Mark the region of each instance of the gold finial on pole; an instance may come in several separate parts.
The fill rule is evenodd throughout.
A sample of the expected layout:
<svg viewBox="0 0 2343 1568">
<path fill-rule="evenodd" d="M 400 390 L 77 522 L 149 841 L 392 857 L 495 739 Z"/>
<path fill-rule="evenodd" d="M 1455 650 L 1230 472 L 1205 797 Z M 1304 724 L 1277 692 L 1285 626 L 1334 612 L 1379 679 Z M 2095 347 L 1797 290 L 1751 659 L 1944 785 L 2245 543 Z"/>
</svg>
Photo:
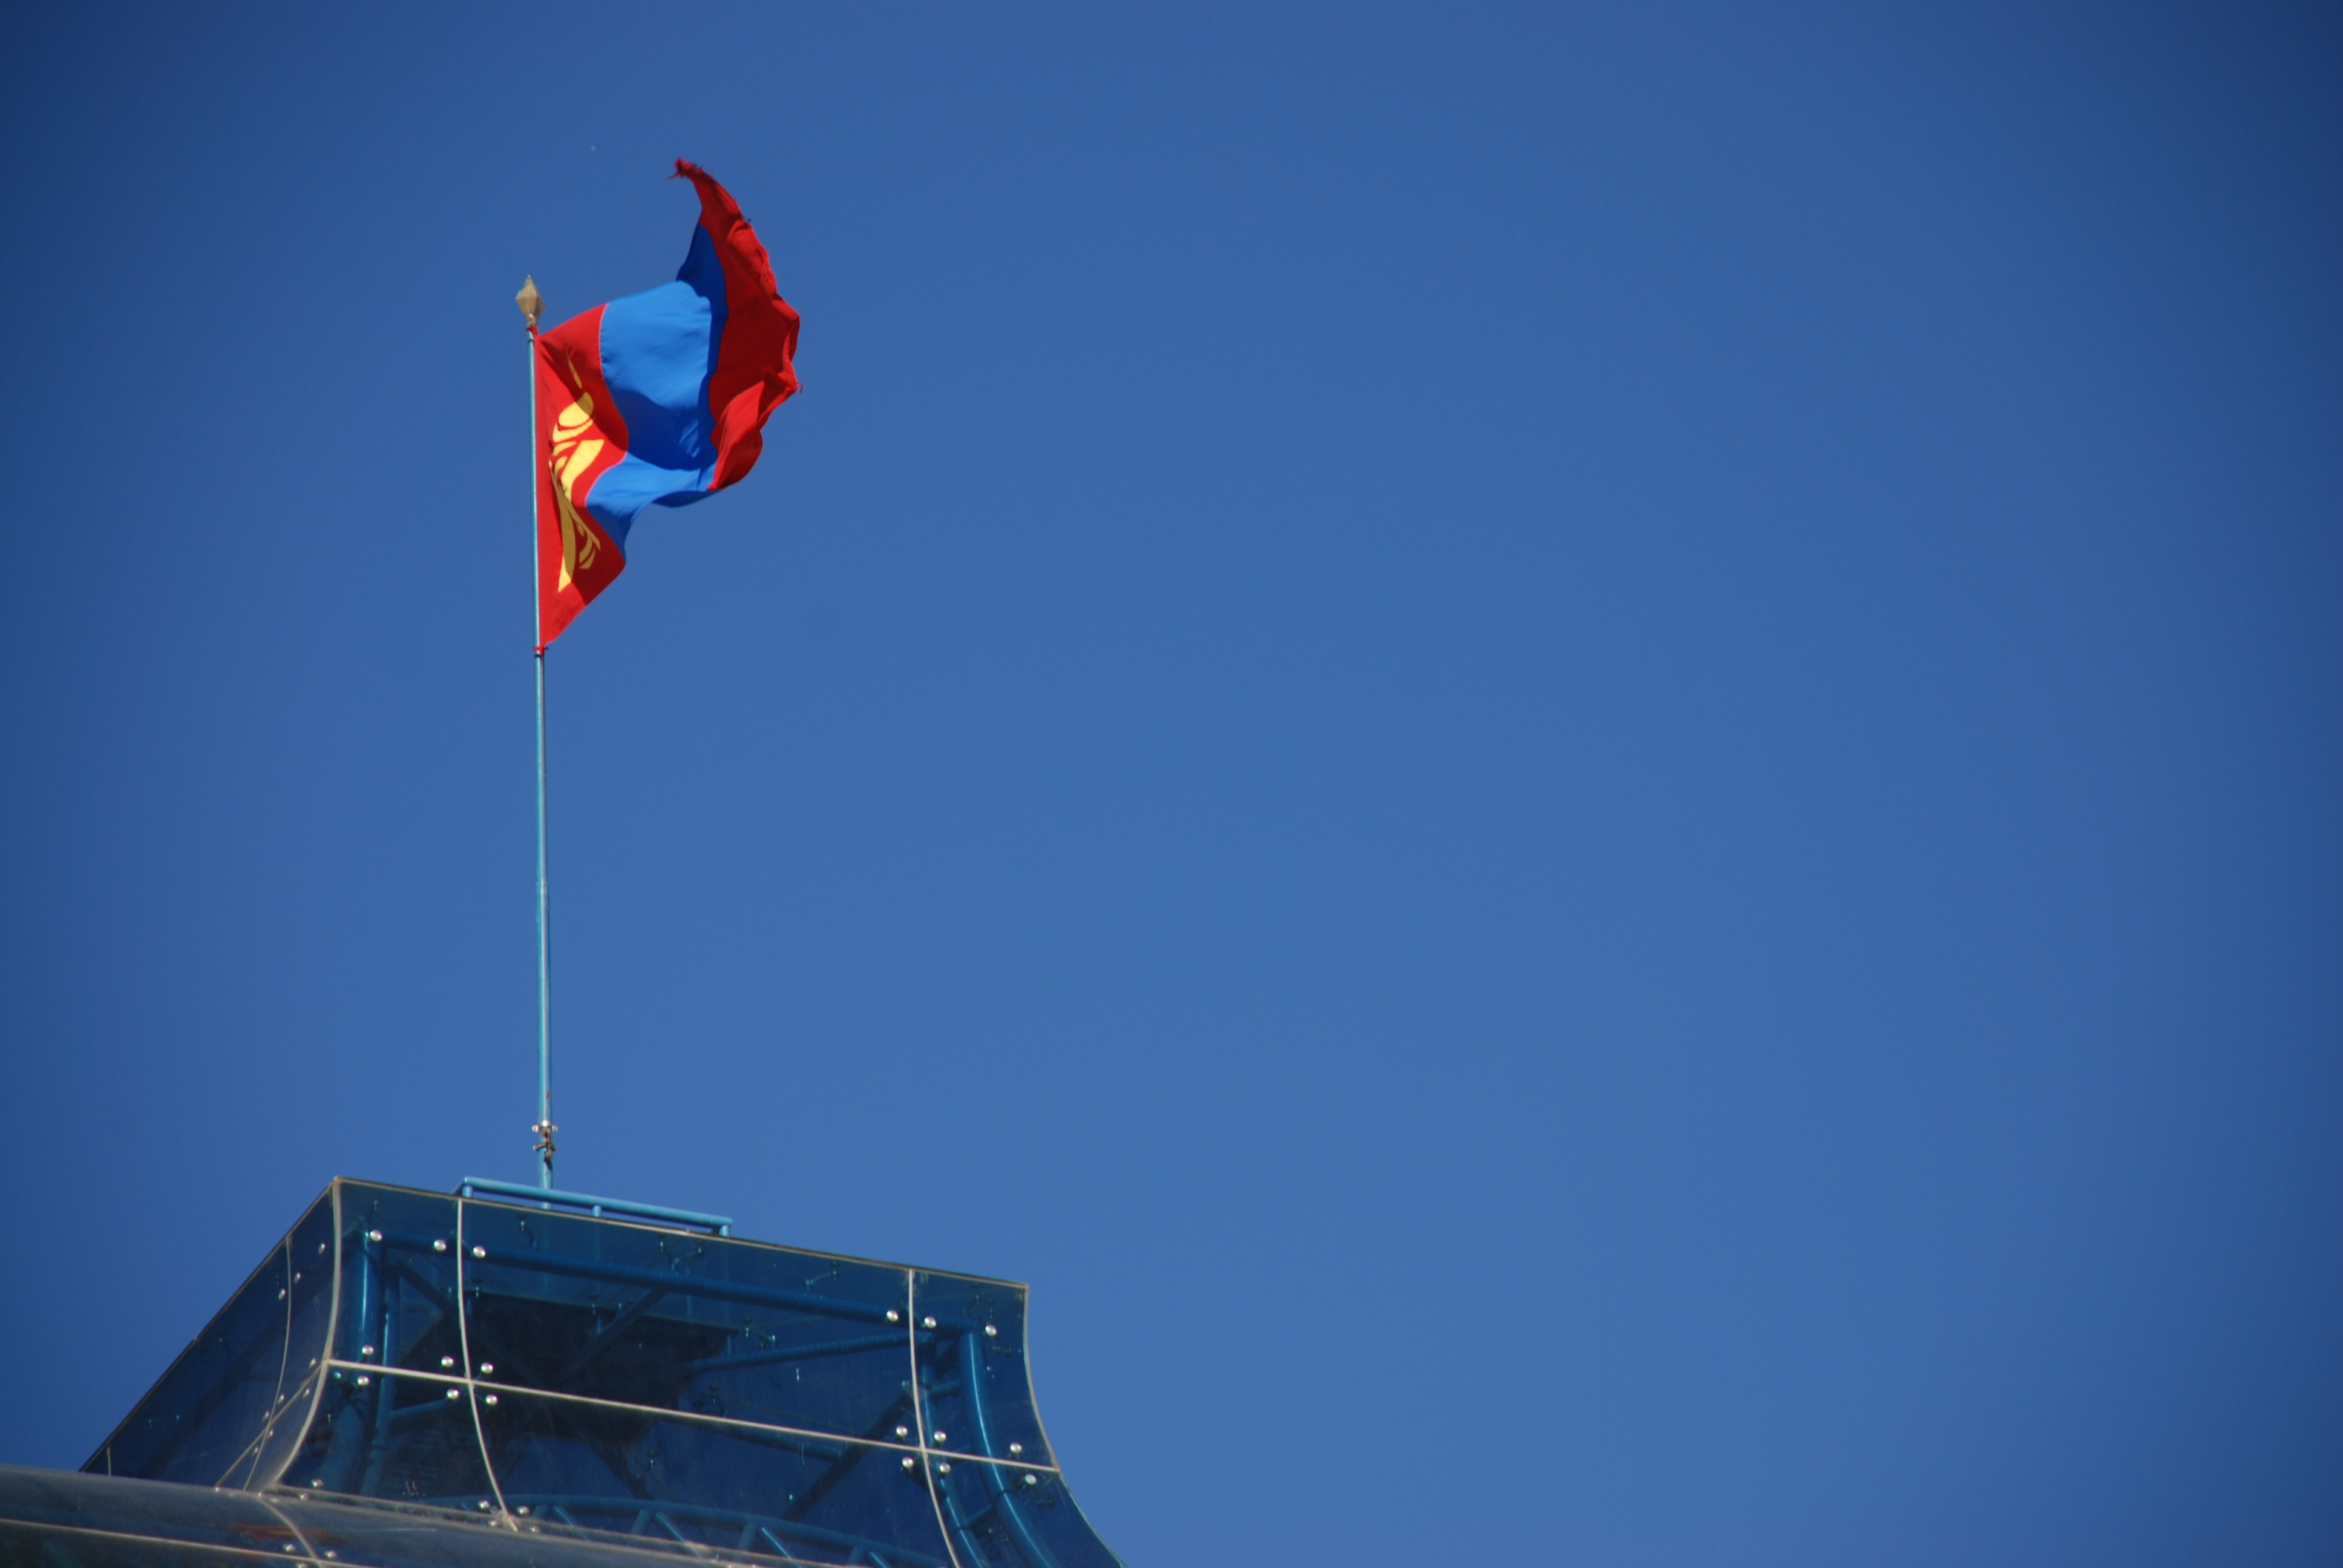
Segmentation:
<svg viewBox="0 0 2343 1568">
<path fill-rule="evenodd" d="M 533 276 L 525 278 L 524 286 L 516 297 L 516 302 L 527 318 L 529 328 L 534 331 L 537 327 L 544 307 L 544 300 L 534 284 Z"/>
</svg>

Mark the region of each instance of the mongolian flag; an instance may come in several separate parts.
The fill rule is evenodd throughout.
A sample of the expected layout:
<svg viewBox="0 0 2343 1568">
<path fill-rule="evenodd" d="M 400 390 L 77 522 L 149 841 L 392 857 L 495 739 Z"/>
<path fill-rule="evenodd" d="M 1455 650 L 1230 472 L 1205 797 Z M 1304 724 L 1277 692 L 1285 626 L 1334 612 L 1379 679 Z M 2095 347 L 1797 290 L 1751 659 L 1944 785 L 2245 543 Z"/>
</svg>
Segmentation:
<svg viewBox="0 0 2343 1568">
<path fill-rule="evenodd" d="M 647 505 L 682 506 L 738 482 L 757 462 L 766 417 L 799 387 L 791 365 L 800 318 L 779 294 L 767 255 L 731 196 L 699 167 L 679 159 L 675 171 L 696 186 L 702 211 L 677 282 L 600 305 L 536 338 L 538 499 L 538 647 L 542 650 L 625 567 L 625 543 L 636 515 Z"/>
</svg>

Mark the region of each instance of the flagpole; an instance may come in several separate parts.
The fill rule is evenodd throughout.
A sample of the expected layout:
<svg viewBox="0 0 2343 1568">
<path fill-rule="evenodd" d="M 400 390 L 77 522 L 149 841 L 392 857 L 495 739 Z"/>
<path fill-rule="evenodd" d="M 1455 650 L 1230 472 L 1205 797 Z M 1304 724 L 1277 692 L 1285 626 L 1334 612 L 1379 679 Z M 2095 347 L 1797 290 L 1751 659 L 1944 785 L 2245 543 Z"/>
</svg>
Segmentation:
<svg viewBox="0 0 2343 1568">
<path fill-rule="evenodd" d="M 539 1186 L 552 1188 L 555 1126 L 550 1116 L 549 1043 L 550 984 L 546 769 L 545 650 L 542 620 L 541 584 L 536 582 L 540 487 L 538 475 L 537 361 L 535 347 L 543 302 L 530 277 L 516 298 L 528 321 L 529 369 L 532 601 L 537 618 L 534 653 L 536 707 L 538 897 L 537 920 L 539 990 L 538 1040 L 539 1119 L 530 1129 L 536 1139 L 533 1151 L 540 1157 Z"/>
<path fill-rule="evenodd" d="M 539 1121 L 531 1130 L 537 1136 L 536 1151 L 541 1157 L 540 1187 L 552 1187 L 555 1129 L 550 1117 L 549 1052 L 549 899 L 547 866 L 548 861 L 546 794 L 545 651 L 541 646 L 535 650 L 537 724 L 538 917 L 539 989 Z"/>
</svg>

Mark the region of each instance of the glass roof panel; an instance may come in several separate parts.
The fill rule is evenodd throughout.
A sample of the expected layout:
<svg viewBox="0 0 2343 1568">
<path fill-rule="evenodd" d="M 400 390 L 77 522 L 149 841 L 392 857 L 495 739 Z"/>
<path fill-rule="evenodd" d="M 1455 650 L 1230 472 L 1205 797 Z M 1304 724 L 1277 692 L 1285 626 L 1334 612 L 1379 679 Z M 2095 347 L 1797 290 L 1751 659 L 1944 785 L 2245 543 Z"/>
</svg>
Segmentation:
<svg viewBox="0 0 2343 1568">
<path fill-rule="evenodd" d="M 473 1510 L 496 1507 L 466 1384 L 450 1380 L 337 1368 L 277 1484 L 283 1487 Z"/>
<path fill-rule="evenodd" d="M 1119 1561 L 1091 1529 L 1058 1473 L 965 1460 L 935 1462 L 938 1489 L 959 1562 L 970 1568 L 980 1563 L 987 1568 L 1120 1568 Z"/>
<path fill-rule="evenodd" d="M 950 1557 L 916 1457 L 891 1447 L 684 1417 L 670 1412 L 506 1390 L 481 1414 L 507 1508 L 564 1523 L 633 1534 L 663 1533 L 704 1546 L 783 1552 L 815 1562 L 948 1564 Z"/>
<path fill-rule="evenodd" d="M 261 1434 L 248 1484 L 271 1483 L 283 1469 L 307 1424 L 322 1378 L 335 1301 L 335 1191 L 329 1189 L 287 1239 L 288 1334 L 277 1396 L 268 1422 Z"/>
<path fill-rule="evenodd" d="M 76 1538 L 73 1532 L 114 1533 L 136 1544 L 139 1538 L 219 1549 L 248 1563 L 254 1551 L 279 1553 L 295 1534 L 281 1516 L 251 1494 L 186 1485 L 166 1485 L 0 1466 L 0 1520 L 26 1534 L 13 1538 L 0 1537 L 0 1562 L 48 1564 L 164 1561 L 150 1545 L 125 1557 L 108 1557 L 100 1540 Z M 13 1551 L 17 1539 L 28 1539 L 31 1550 L 21 1556 Z M 209 1563 L 212 1557 L 190 1553 L 192 1560 Z"/>
<path fill-rule="evenodd" d="M 915 1422 L 905 1392 L 910 1363 L 908 1271 L 896 1268 L 679 1231 L 475 1201 L 465 1205 L 463 1265 L 477 1377 L 504 1383 L 885 1442 Z"/>
<path fill-rule="evenodd" d="M 463 1349 L 455 1308 L 458 1297 L 456 1264 L 457 1204 L 455 1198 L 345 1181 L 340 1186 L 340 1262 L 336 1358 L 371 1366 L 452 1374 L 459 1370 Z"/>
<path fill-rule="evenodd" d="M 1025 1357 L 1025 1291 L 1020 1286 L 964 1276 L 920 1271 L 915 1274 L 914 1321 L 917 1341 L 918 1377 L 928 1443 L 949 1452 L 1049 1465 L 1052 1461 L 1033 1405 Z"/>
</svg>

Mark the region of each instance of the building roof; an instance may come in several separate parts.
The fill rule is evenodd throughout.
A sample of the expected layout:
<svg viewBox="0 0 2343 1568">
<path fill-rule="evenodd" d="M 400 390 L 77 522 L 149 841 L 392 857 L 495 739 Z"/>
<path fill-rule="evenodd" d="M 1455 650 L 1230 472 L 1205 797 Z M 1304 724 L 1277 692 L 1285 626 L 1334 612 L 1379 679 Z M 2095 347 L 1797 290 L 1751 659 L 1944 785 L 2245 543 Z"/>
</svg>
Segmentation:
<svg viewBox="0 0 2343 1568">
<path fill-rule="evenodd" d="M 474 1563 L 483 1540 L 533 1543 L 534 1562 L 576 1551 L 654 1548 L 735 1560 L 930 1568 L 1111 1568 L 1117 1561 L 1081 1518 L 1041 1424 L 1027 1371 L 1024 1287 L 1012 1282 L 791 1249 L 729 1237 L 718 1217 L 575 1211 L 538 1196 L 444 1194 L 337 1179 L 85 1465 L 85 1475 L 188 1483 L 251 1496 L 216 1508 L 270 1510 L 290 1533 L 263 1548 L 342 1563 Z M 19 1471 L 0 1478 L 0 1532 L 44 1510 L 54 1529 L 101 1533 L 111 1488 Z"/>
</svg>

